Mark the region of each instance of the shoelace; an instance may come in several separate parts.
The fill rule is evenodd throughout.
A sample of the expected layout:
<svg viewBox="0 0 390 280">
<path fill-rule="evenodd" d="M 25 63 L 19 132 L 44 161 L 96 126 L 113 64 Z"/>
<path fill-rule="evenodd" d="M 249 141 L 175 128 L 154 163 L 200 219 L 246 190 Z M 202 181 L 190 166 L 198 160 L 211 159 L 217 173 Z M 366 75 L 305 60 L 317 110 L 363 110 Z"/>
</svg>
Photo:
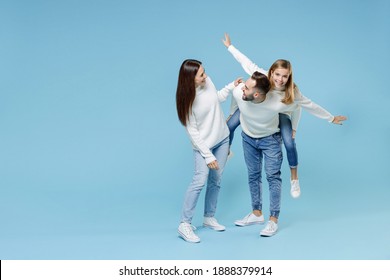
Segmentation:
<svg viewBox="0 0 390 280">
<path fill-rule="evenodd" d="M 211 218 L 208 220 L 208 224 L 212 225 L 217 226 L 219 225 L 216 220 L 215 218 Z"/>
<path fill-rule="evenodd" d="M 190 224 L 186 225 L 184 227 L 185 234 L 193 237 L 194 235 L 195 237 L 195 233 L 192 231 L 197 229 L 196 228 L 196 227 Z"/>
<path fill-rule="evenodd" d="M 243 220 L 243 221 L 247 222 L 245 221 L 248 221 L 249 217 L 253 214 L 251 213 L 247 215 L 246 215 Z"/>
<path fill-rule="evenodd" d="M 274 223 L 270 221 L 267 223 L 266 229 L 265 227 L 265 231 L 275 231 L 275 223 Z"/>
<path fill-rule="evenodd" d="M 299 189 L 298 183 L 297 185 L 295 181 L 293 184 L 292 182 L 292 191 L 298 191 Z"/>
</svg>

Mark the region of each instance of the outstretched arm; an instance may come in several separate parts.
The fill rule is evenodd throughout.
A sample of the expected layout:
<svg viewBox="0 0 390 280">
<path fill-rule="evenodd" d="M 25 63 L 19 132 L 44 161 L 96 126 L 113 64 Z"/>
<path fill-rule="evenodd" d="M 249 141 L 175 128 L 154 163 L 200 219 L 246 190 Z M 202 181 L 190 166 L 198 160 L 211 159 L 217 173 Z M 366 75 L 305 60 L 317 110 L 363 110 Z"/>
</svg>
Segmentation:
<svg viewBox="0 0 390 280">
<path fill-rule="evenodd" d="M 232 92 L 234 88 L 235 87 L 240 83 L 244 82 L 243 81 L 241 77 L 239 77 L 234 81 L 225 86 L 224 88 L 218 91 L 217 90 L 217 95 L 219 102 L 224 102 L 227 98 Z"/>
<path fill-rule="evenodd" d="M 234 97 L 232 97 L 230 107 L 230 111 L 228 119 L 231 117 L 238 108 L 238 105 Z M 240 77 L 235 80 L 234 85 L 236 87 L 241 83 L 243 83 L 243 81 L 241 77 Z"/>
<path fill-rule="evenodd" d="M 348 119 L 346 118 L 348 117 L 342 116 L 335 116 L 332 122 L 332 123 L 340 125 L 344 124 L 342 122 Z"/>
<path fill-rule="evenodd" d="M 222 41 L 224 45 L 228 48 L 228 50 L 241 65 L 246 73 L 250 75 L 257 71 L 265 75 L 267 75 L 267 71 L 259 67 L 232 45 L 231 42 L 230 36 L 226 33 L 225 32 L 225 37 Z"/>
<path fill-rule="evenodd" d="M 326 110 L 319 105 L 313 102 L 309 99 L 302 95 L 297 86 L 295 89 L 295 96 L 294 103 L 299 104 L 299 105 L 310 113 L 319 118 L 325 119 L 332 123 L 341 125 L 343 121 L 347 119 L 345 116 L 334 116 Z"/>
<path fill-rule="evenodd" d="M 225 37 L 226 38 L 222 39 L 223 43 L 226 47 L 226 48 L 230 48 L 229 47 L 231 44 L 230 36 L 226 33 L 225 32 Z"/>
</svg>

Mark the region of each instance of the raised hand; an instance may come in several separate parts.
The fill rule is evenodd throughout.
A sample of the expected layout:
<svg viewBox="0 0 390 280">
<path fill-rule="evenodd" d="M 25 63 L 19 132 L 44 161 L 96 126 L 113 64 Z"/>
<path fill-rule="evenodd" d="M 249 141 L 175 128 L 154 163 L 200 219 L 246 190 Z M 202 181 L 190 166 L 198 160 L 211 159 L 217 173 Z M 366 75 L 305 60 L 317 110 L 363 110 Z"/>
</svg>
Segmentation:
<svg viewBox="0 0 390 280">
<path fill-rule="evenodd" d="M 225 35 L 225 39 L 222 39 L 223 43 L 227 48 L 231 45 L 231 41 L 230 37 L 226 32 Z"/>
</svg>

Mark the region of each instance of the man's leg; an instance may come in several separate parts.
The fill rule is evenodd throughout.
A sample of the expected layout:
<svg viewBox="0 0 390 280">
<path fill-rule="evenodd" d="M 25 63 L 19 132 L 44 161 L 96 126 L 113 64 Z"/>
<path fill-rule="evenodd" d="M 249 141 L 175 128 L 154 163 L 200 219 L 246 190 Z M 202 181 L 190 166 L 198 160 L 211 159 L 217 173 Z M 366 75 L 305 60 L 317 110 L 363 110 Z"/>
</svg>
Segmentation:
<svg viewBox="0 0 390 280">
<path fill-rule="evenodd" d="M 252 210 L 262 210 L 262 178 L 261 174 L 262 168 L 262 151 L 255 146 L 258 145 L 259 139 L 255 139 L 248 136 L 243 132 L 242 134 L 243 142 L 243 148 L 245 160 L 247 166 L 248 174 L 248 183 L 251 196 Z"/>
<path fill-rule="evenodd" d="M 271 236 L 275 234 L 277 230 L 277 224 L 279 216 L 281 203 L 281 188 L 282 184 L 281 175 L 281 171 L 280 171 L 283 159 L 281 147 L 281 137 L 279 132 L 268 137 L 262 139 L 261 146 L 263 150 L 265 166 L 265 170 L 269 186 L 270 200 L 270 220 L 264 230 L 261 231 L 261 235 L 267 236 Z"/>
</svg>

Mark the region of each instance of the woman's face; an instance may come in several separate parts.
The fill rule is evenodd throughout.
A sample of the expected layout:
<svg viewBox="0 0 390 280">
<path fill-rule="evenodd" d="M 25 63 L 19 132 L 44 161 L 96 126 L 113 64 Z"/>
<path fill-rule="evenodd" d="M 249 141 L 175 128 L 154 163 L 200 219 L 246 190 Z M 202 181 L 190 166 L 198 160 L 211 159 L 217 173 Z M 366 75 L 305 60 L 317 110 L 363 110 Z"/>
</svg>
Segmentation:
<svg viewBox="0 0 390 280">
<path fill-rule="evenodd" d="M 200 66 L 200 67 L 195 77 L 195 87 L 202 86 L 204 86 L 205 85 L 207 76 L 203 67 L 204 66 Z"/>
<path fill-rule="evenodd" d="M 274 70 L 271 76 L 271 77 L 273 80 L 274 84 L 277 89 L 284 88 L 284 87 L 288 81 L 289 77 L 289 72 L 287 69 L 283 68 L 278 68 Z"/>
</svg>

